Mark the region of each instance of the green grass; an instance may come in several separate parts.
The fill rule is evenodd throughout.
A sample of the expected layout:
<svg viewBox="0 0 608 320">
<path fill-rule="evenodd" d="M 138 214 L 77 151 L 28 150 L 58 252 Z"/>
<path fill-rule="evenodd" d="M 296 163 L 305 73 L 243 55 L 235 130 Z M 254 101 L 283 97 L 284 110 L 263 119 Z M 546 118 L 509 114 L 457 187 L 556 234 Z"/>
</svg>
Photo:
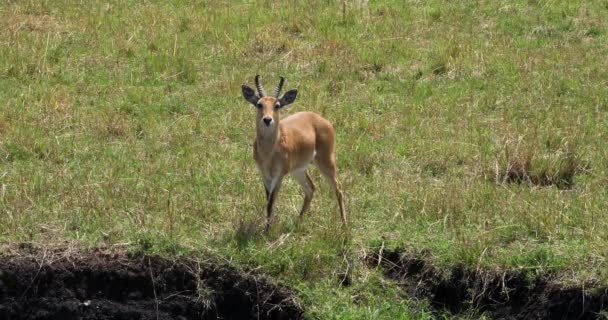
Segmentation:
<svg viewBox="0 0 608 320">
<path fill-rule="evenodd" d="M 0 3 L 0 242 L 58 243 L 67 239 L 86 247 L 129 243 L 132 249 L 169 254 L 181 251 L 204 252 L 260 269 L 297 288 L 310 319 L 425 318 L 424 311 L 410 309 L 393 284 L 382 279 L 380 271 L 365 266 L 357 259 L 380 244 L 430 251 L 437 264 L 464 263 L 477 266 L 563 271 L 568 282 L 594 278 L 608 284 L 605 261 L 608 256 L 608 91 L 607 1 L 346 1 L 290 1 L 277 4 L 271 1 L 87 2 L 22 0 Z M 259 73 L 267 87 L 273 87 L 281 74 L 287 77 L 286 88 L 299 88 L 299 98 L 287 113 L 308 110 L 323 114 L 336 127 L 338 168 L 352 225 L 352 239 L 344 244 L 334 200 L 316 168 L 311 173 L 318 188 L 310 212 L 299 226 L 296 221 L 303 194 L 294 181 L 286 181 L 277 201 L 275 225 L 269 235 L 261 235 L 265 193 L 250 151 L 254 135 L 254 110 L 241 98 L 240 85 Z M 339 275 L 350 261 L 354 266 L 352 287 L 339 287 Z M 520 183 L 507 183 L 509 170 L 526 162 Z M 573 185 L 555 183 L 570 174 Z M 552 177 L 547 186 L 535 185 L 545 177 Z"/>
</svg>

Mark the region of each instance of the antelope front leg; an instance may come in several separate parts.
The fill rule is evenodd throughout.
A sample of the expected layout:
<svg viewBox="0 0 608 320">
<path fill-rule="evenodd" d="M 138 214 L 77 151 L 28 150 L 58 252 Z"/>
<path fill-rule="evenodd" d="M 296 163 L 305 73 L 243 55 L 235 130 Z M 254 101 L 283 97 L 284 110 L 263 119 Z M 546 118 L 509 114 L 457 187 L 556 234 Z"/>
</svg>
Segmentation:
<svg viewBox="0 0 608 320">
<path fill-rule="evenodd" d="M 266 188 L 267 192 L 267 209 L 266 207 L 267 215 L 267 220 L 265 228 L 265 232 L 268 232 L 271 224 L 272 218 L 272 212 L 274 203 L 282 182 L 283 177 L 276 177 L 271 180 L 270 185 Z"/>
</svg>

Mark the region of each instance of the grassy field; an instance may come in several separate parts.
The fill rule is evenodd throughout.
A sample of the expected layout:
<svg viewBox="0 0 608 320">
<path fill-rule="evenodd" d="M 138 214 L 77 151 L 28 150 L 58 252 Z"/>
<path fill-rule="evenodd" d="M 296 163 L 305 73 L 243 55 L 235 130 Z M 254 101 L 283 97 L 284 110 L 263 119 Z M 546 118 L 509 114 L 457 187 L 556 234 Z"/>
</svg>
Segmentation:
<svg viewBox="0 0 608 320">
<path fill-rule="evenodd" d="M 362 263 L 360 258 L 380 247 L 402 247 L 412 252 L 428 251 L 437 265 L 463 264 L 493 268 L 522 268 L 538 272 L 560 272 L 567 284 L 594 278 L 608 284 L 608 129 L 608 1 L 317 1 L 50 1 L 21 0 L 0 3 L 0 241 L 55 244 L 67 241 L 86 247 L 126 245 L 136 252 L 211 255 L 261 270 L 296 288 L 308 317 L 324 319 L 427 318 L 431 315 L 398 298 L 402 293 L 377 270 Z M 311 173 L 318 190 L 309 213 L 300 225 L 296 221 L 303 194 L 298 185 L 288 178 L 277 200 L 275 224 L 269 234 L 261 234 L 264 220 L 264 189 L 252 156 L 255 110 L 241 98 L 240 84 L 253 85 L 253 76 L 259 73 L 269 90 L 282 74 L 287 78 L 286 89 L 297 88 L 300 96 L 286 113 L 308 110 L 322 114 L 336 126 L 338 170 L 352 227 L 350 240 L 344 239 L 336 206 L 330 190 L 315 168 Z M 339 287 L 343 271 L 350 269 L 351 287 Z"/>
</svg>

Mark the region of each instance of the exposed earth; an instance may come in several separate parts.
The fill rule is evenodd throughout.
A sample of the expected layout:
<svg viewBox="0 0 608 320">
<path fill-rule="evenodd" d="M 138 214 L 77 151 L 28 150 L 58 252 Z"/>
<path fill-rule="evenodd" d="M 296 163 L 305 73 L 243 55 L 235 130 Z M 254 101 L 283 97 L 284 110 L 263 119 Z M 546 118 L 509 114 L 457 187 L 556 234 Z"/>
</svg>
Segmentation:
<svg viewBox="0 0 608 320">
<path fill-rule="evenodd" d="M 224 263 L 201 261 L 184 258 L 172 260 L 151 256 L 131 256 L 123 251 L 111 250 L 98 250 L 86 252 L 64 249 L 48 250 L 24 247 L 4 253 L 0 259 L 0 319 L 274 319 L 303 319 L 303 311 L 294 298 L 295 292 L 258 273 L 244 271 Z M 448 270 L 440 270 L 422 257 L 395 250 L 377 253 L 366 259 L 370 265 L 382 267 L 386 276 L 396 281 L 404 290 L 404 298 L 420 302 L 440 313 L 461 314 L 484 314 L 493 319 L 602 319 L 608 310 L 608 289 L 589 282 L 582 285 L 564 286 L 553 273 L 533 277 L 520 270 L 505 271 L 474 269 L 457 265 Z"/>
<path fill-rule="evenodd" d="M 605 319 L 608 311 L 608 288 L 588 283 L 584 285 L 566 286 L 559 282 L 557 274 L 537 275 L 533 277 L 520 270 L 505 271 L 477 269 L 457 265 L 448 270 L 439 270 L 423 258 L 408 254 L 400 250 L 395 250 L 373 255 L 368 261 L 370 264 L 383 267 L 386 276 L 396 281 L 404 290 L 408 298 L 429 302 L 432 309 L 453 314 L 484 313 L 492 319 Z"/>
<path fill-rule="evenodd" d="M 59 252 L 38 250 L 27 253 L 19 252 L 15 254 L 2 256 L 0 263 L 0 319 L 156 319 L 302 319 L 302 311 L 293 299 L 293 290 L 274 284 L 268 277 L 240 271 L 230 266 L 186 260 L 172 261 L 156 257 L 130 257 L 124 253 L 96 251 L 87 253 Z"/>
</svg>

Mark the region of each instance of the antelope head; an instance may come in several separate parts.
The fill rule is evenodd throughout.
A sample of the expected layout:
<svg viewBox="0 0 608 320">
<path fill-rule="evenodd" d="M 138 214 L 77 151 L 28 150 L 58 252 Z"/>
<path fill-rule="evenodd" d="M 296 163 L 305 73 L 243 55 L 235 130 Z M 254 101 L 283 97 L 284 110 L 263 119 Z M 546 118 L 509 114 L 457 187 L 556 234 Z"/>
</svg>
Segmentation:
<svg viewBox="0 0 608 320">
<path fill-rule="evenodd" d="M 297 96 L 297 89 L 288 90 L 280 99 L 279 96 L 285 80 L 284 77 L 280 77 L 279 83 L 270 96 L 266 95 L 265 91 L 259 80 L 259 75 L 255 75 L 255 82 L 258 94 L 248 86 L 244 84 L 242 86 L 242 92 L 244 99 L 251 103 L 257 110 L 256 124 L 258 129 L 274 131 L 278 128 L 279 118 L 279 111 L 283 108 L 294 102 Z"/>
</svg>

